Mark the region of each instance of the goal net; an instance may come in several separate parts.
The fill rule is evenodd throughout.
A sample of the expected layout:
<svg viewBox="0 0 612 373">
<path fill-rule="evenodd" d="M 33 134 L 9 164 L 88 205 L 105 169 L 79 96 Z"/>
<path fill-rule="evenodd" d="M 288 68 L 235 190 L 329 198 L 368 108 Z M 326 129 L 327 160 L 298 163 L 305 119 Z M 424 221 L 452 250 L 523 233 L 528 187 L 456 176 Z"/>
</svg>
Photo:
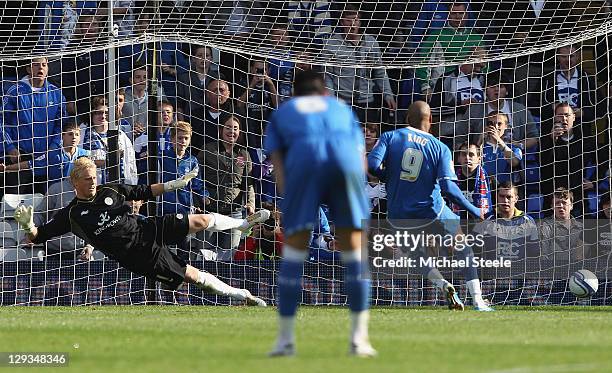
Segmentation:
<svg viewBox="0 0 612 373">
<path fill-rule="evenodd" d="M 363 127 L 367 151 L 373 149 L 381 133 L 405 126 L 407 109 L 413 101 L 426 100 L 432 109 L 432 133 L 452 150 L 459 186 L 467 198 L 492 216 L 478 225 L 449 201 L 466 232 L 486 233 L 486 244 L 473 247 L 474 255 L 487 260 L 510 260 L 510 268 L 480 268 L 483 295 L 494 304 L 611 304 L 612 233 L 610 199 L 611 49 L 612 9 L 609 1 L 440 1 L 432 0 L 406 1 L 110 1 L 26 1 L 4 4 L 0 33 L 0 76 L 2 91 L 0 134 L 0 305 L 140 304 L 144 303 L 231 304 L 227 298 L 207 295 L 189 285 L 173 292 L 121 267 L 100 248 L 91 248 L 73 234 L 56 238 L 43 245 L 30 245 L 12 215 L 18 204 L 34 205 L 36 225 L 44 223 L 75 197 L 68 176 L 73 159 L 87 155 L 96 161 L 98 181 L 144 184 L 171 180 L 198 166 L 199 176 L 188 188 L 131 208 L 142 216 L 207 211 L 243 218 L 252 209 L 269 208 L 273 217 L 247 234 L 195 234 L 171 249 L 195 267 L 207 270 L 234 286 L 245 287 L 273 304 L 276 298 L 276 276 L 283 243 L 282 220 L 272 164 L 262 149 L 267 119 L 290 96 L 296 71 L 313 69 L 324 73 L 330 93 L 352 106 Z M 342 266 L 334 238 L 334 221 L 326 206 L 320 206 L 318 226 L 313 230 L 304 277 L 303 304 L 345 304 Z M 379 305 L 438 305 L 444 302 L 439 292 L 415 270 L 372 268 L 372 303 Z M 388 204 L 384 182 L 370 174 L 364 184 L 372 207 L 372 226 L 384 233 Z M 568 279 L 578 269 L 589 269 L 599 278 L 599 290 L 588 300 L 578 300 L 569 292 Z M 465 280 L 460 269 L 446 268 L 441 271 L 466 296 Z M 177 140 L 188 128 L 192 131 L 188 145 Z M 82 248 L 94 249 L 86 260 Z"/>
</svg>

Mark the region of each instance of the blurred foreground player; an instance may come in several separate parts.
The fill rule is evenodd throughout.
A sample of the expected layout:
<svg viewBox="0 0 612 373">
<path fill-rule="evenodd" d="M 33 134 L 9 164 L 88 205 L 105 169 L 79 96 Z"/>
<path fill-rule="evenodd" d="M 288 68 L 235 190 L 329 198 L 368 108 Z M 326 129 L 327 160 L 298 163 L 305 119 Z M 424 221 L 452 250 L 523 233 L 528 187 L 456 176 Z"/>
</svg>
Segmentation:
<svg viewBox="0 0 612 373">
<path fill-rule="evenodd" d="M 271 156 L 277 180 L 277 187 L 284 194 L 281 207 L 286 238 L 278 278 L 278 303 L 280 329 L 276 345 L 270 356 L 294 355 L 295 351 L 294 325 L 296 312 L 302 290 L 301 279 L 312 229 L 318 225 L 319 206 L 324 203 L 329 206 L 336 228 L 338 244 L 346 270 L 344 279 L 352 320 L 352 328 L 350 338 L 350 353 L 359 356 L 373 356 L 377 353 L 370 345 L 368 331 L 370 280 L 363 276 L 367 269 L 361 262 L 361 234 L 363 220 L 369 218 L 369 206 L 363 185 L 365 180 L 364 153 L 365 147 L 363 133 L 350 107 L 327 95 L 323 76 L 313 71 L 307 71 L 297 74 L 294 85 L 294 93 L 297 97 L 286 102 L 272 116 L 265 139 L 265 150 Z"/>
<path fill-rule="evenodd" d="M 75 161 L 69 177 L 77 195 L 69 205 L 63 208 L 48 222 L 39 227 L 34 226 L 32 207 L 19 206 L 15 212 L 15 219 L 25 231 L 29 240 L 34 243 L 43 243 L 49 239 L 71 232 L 118 262 L 125 268 L 137 274 L 153 278 L 167 285 L 172 289 L 176 289 L 184 282 L 191 283 L 203 290 L 246 302 L 250 305 L 265 306 L 266 302 L 254 296 L 247 289 L 238 289 L 227 285 L 211 274 L 197 269 L 189 265 L 169 250 L 168 245 L 181 244 L 186 236 L 203 230 L 218 231 L 230 229 L 248 230 L 256 224 L 266 221 L 270 215 L 269 210 L 261 210 L 245 219 L 236 219 L 218 214 L 175 214 L 139 219 L 131 213 L 131 208 L 127 202 L 137 200 L 148 200 L 164 193 L 184 188 L 197 174 L 197 168 L 180 178 L 164 183 L 149 185 L 97 184 L 95 163 L 88 158 L 80 158 Z"/>
<path fill-rule="evenodd" d="M 457 180 L 450 150 L 447 146 L 430 134 L 431 122 L 431 110 L 428 104 L 423 101 L 416 101 L 409 108 L 407 116 L 407 127 L 384 133 L 372 151 L 368 154 L 368 166 L 371 173 L 386 181 L 388 204 L 388 219 L 416 219 L 428 221 L 428 225 L 440 227 L 444 232 L 455 237 L 462 234 L 459 225 L 459 217 L 445 204 L 442 193 L 472 216 L 483 220 L 486 209 L 480 209 L 469 202 L 454 181 Z M 422 274 L 430 280 L 439 288 L 445 292 L 450 309 L 464 310 L 464 306 L 452 284 L 445 280 L 437 268 L 421 267 Z M 467 287 L 473 299 L 475 309 L 479 311 L 493 311 L 483 299 L 476 268 L 470 265 L 464 267 Z M 469 246 L 461 250 L 454 248 L 458 257 L 471 263 L 473 250 Z"/>
</svg>

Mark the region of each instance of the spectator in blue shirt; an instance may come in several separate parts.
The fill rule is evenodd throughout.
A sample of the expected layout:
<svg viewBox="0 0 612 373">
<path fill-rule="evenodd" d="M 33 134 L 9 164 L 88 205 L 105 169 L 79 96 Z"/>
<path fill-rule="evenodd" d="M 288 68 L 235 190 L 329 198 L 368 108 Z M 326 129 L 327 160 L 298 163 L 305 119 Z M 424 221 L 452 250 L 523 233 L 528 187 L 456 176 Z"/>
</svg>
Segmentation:
<svg viewBox="0 0 612 373">
<path fill-rule="evenodd" d="M 41 37 L 38 44 L 43 48 L 60 50 L 65 48 L 69 44 L 77 26 L 79 15 L 83 12 L 91 11 L 95 12 L 98 6 L 98 1 L 39 1 L 38 13 L 39 19 L 42 26 L 41 31 Z"/>
<path fill-rule="evenodd" d="M 62 135 L 63 147 L 51 150 L 46 154 L 41 155 L 35 159 L 7 165 L 0 163 L 0 172 L 7 171 L 16 171 L 26 169 L 32 169 L 35 175 L 39 176 L 46 179 L 49 185 L 60 181 L 64 178 L 68 177 L 75 160 L 83 156 L 89 156 L 90 152 L 79 147 L 80 137 L 80 127 L 73 121 L 68 121 L 63 124 Z"/>
<path fill-rule="evenodd" d="M 60 89 L 47 81 L 48 71 L 48 61 L 46 57 L 39 57 L 33 59 L 26 67 L 27 75 L 7 90 L 2 103 L 2 125 L 4 134 L 5 150 L 12 162 L 16 162 L 18 157 L 39 156 L 48 150 L 61 147 L 61 119 L 65 114 L 66 106 L 65 99 Z"/>
<path fill-rule="evenodd" d="M 171 130 L 175 125 L 174 107 L 170 101 L 160 101 L 158 104 L 158 122 L 159 126 L 152 129 L 156 134 L 158 141 L 158 151 L 164 151 L 170 149 L 171 143 Z M 144 132 L 134 139 L 134 149 L 136 157 L 136 163 L 139 176 L 139 184 L 147 184 L 148 158 L 149 154 L 148 147 L 149 140 L 147 132 Z M 191 140 L 191 133 L 190 135 L 190 142 Z"/>
<path fill-rule="evenodd" d="M 289 33 L 286 26 L 280 25 L 275 25 L 270 31 L 271 38 L 274 45 L 268 53 L 272 56 L 267 61 L 267 67 L 269 75 L 277 84 L 278 98 L 279 104 L 288 99 L 292 96 L 293 79 L 294 79 L 296 65 L 291 60 L 292 54 L 288 47 L 290 42 L 289 37 Z"/>
<path fill-rule="evenodd" d="M 518 171 L 523 157 L 522 152 L 520 148 L 510 143 L 511 139 L 506 131 L 508 127 L 508 116 L 500 112 L 494 112 L 488 115 L 485 131 L 485 143 L 483 149 L 483 164 L 486 171 L 492 180 L 491 185 L 494 186 L 502 182 L 509 181 L 515 181 L 519 175 Z"/>
<path fill-rule="evenodd" d="M 197 159 L 188 150 L 190 144 L 192 129 L 189 123 L 183 121 L 179 121 L 170 130 L 171 145 L 169 149 L 163 149 L 160 151 L 161 157 L 160 168 L 161 182 L 171 181 L 181 177 L 194 169 L 199 169 L 199 164 Z M 207 194 L 204 188 L 204 181 L 199 177 L 195 177 L 186 187 L 170 192 L 164 193 L 161 197 L 160 214 L 174 214 L 178 213 L 187 214 L 193 213 L 195 208 L 199 208 L 203 209 Z"/>
<path fill-rule="evenodd" d="M 333 18 L 331 15 L 331 5 L 332 1 L 322 0 L 317 1 L 291 1 L 287 2 L 288 18 L 288 22 L 292 30 L 300 39 L 304 40 L 306 44 L 313 42 L 317 44 L 323 44 L 324 40 L 330 37 L 333 30 Z"/>
<path fill-rule="evenodd" d="M 59 88 L 48 82 L 48 61 L 46 57 L 38 57 L 31 60 L 26 67 L 27 75 L 7 89 L 2 101 L 2 113 L 0 117 L 0 133 L 3 144 L 0 148 L 4 148 L 0 158 L 4 158 L 7 164 L 36 159 L 51 149 L 61 148 L 61 121 L 66 113 L 66 105 L 64 96 Z M 3 183 L 7 187 L 7 192 L 14 193 L 31 193 L 34 177 L 31 171 L 25 170 L 18 173 L 7 174 Z"/>
</svg>

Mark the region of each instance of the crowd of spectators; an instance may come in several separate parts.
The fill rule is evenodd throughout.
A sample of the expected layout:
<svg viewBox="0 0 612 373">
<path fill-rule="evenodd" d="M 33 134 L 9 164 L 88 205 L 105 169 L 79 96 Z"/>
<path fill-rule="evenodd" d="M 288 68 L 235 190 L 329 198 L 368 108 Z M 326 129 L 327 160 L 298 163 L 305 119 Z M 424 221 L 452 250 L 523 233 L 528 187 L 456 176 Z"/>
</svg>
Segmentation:
<svg viewBox="0 0 612 373">
<path fill-rule="evenodd" d="M 214 25 L 222 27 L 227 37 L 248 40 L 257 32 L 258 12 L 276 11 L 273 24 L 266 24 L 267 41 L 257 55 L 268 55 L 267 59 L 222 51 L 192 43 L 160 42 L 154 51 L 144 42 L 134 42 L 118 48 L 116 105 L 108 104 L 108 49 L 94 49 L 52 58 L 39 57 L 25 63 L 21 74 L 4 81 L 0 150 L 0 194 L 37 192 L 52 197 L 69 191 L 65 178 L 75 157 L 90 156 L 97 163 L 99 182 L 111 181 L 108 152 L 119 151 L 119 181 L 132 184 L 148 182 L 148 171 L 156 171 L 156 179 L 172 179 L 198 167 L 200 176 L 188 188 L 163 197 L 154 213 L 212 211 L 240 217 L 260 206 L 275 206 L 279 201 L 273 182 L 273 167 L 261 149 L 267 121 L 272 112 L 290 96 L 295 71 L 314 68 L 323 72 L 330 92 L 351 105 L 363 126 L 367 149 L 371 149 L 381 132 L 405 124 L 404 111 L 413 100 L 427 100 L 434 110 L 435 134 L 456 153 L 458 182 L 470 200 L 502 220 L 530 214 L 557 220 L 558 188 L 571 192 L 571 213 L 576 219 L 609 215 L 609 198 L 605 209 L 599 205 L 610 188 L 610 121 L 612 84 L 601 79 L 599 60 L 594 69 L 581 63 L 581 46 L 562 46 L 552 54 L 536 54 L 526 62 L 519 57 L 485 64 L 486 56 L 514 40 L 529 44 L 564 32 L 560 24 L 544 22 L 544 18 L 570 20 L 569 8 L 549 9 L 551 0 L 534 13 L 535 29 L 525 26 L 531 8 L 519 14 L 510 2 L 448 1 L 425 0 L 420 12 L 408 12 L 402 17 L 391 16 L 377 27 L 375 19 L 364 23 L 359 7 L 352 4 L 335 5 L 330 1 L 288 2 L 288 9 L 249 5 L 241 1 L 214 1 L 222 11 L 212 18 L 180 15 L 196 2 L 160 2 L 179 31 Z M 45 18 L 39 42 L 51 50 L 64 50 L 75 44 L 82 47 L 106 29 L 108 10 L 94 1 L 75 2 L 47 2 L 41 10 Z M 235 232 L 200 237 L 212 257 L 225 260 L 254 257 L 243 251 L 251 249 L 269 256 L 279 255 L 278 247 L 265 242 L 280 238 L 280 214 L 274 213 L 275 220 L 256 228 L 254 240 L 244 240 Z M 153 13 L 145 1 L 114 1 L 113 13 L 121 38 L 136 37 L 147 31 Z M 399 75 L 388 69 L 366 65 L 381 66 L 385 53 L 412 53 L 432 67 L 406 70 Z M 370 175 L 365 183 L 375 217 L 384 218 L 386 192 L 381 181 Z M 320 226 L 313 234 L 313 246 L 325 250 L 334 246 L 325 206 L 320 210 Z M 310 56 L 316 53 L 329 64 L 298 63 L 300 49 L 289 46 L 307 46 Z M 109 110 L 116 107 L 118 150 L 111 148 Z M 496 208 L 500 198 L 511 200 L 509 217 Z M 159 116 L 156 127 L 149 123 L 152 98 Z M 490 16 L 497 8 L 517 24 L 499 23 L 500 15 Z M 157 155 L 149 150 L 156 138 Z M 147 160 L 157 156 L 157 167 Z M 389 23 L 397 27 L 390 36 Z M 51 206 L 66 204 L 63 198 Z M 180 23 L 189 17 L 191 25 Z"/>
</svg>

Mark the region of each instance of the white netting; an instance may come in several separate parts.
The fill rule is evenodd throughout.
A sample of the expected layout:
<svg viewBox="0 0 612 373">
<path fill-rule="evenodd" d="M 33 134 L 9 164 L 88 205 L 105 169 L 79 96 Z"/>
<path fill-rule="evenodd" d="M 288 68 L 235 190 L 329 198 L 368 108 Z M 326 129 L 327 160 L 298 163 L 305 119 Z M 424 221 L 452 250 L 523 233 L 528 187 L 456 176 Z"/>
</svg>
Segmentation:
<svg viewBox="0 0 612 373">
<path fill-rule="evenodd" d="M 476 1 L 461 3 L 428 0 L 423 2 L 371 1 L 353 3 L 318 1 L 114 1 L 112 28 L 106 2 L 24 2 L 18 9 L 5 5 L 0 33 L 0 61 L 3 95 L 0 162 L 7 165 L 0 179 L 4 196 L 0 228 L 0 304 L 145 303 L 145 279 L 122 269 L 96 249 L 94 262 L 75 261 L 85 243 L 71 236 L 32 248 L 21 244 L 24 235 L 12 218 L 12 209 L 21 202 L 37 204 L 36 224 L 41 224 L 72 199 L 73 191 L 65 177 L 70 163 L 56 147 L 62 143 L 61 126 L 73 121 L 80 127 L 81 147 L 89 150 L 99 167 L 99 180 L 143 184 L 170 179 L 199 163 L 201 180 L 185 193 L 168 196 L 147 207 L 149 215 L 202 210 L 242 217 L 248 207 L 277 209 L 278 202 L 271 164 L 261 149 L 268 117 L 290 95 L 296 70 L 316 69 L 325 73 L 329 90 L 352 106 L 364 126 L 368 151 L 382 132 L 404 125 L 406 108 L 415 100 L 427 100 L 433 109 L 434 133 L 458 153 L 455 161 L 465 195 L 476 203 L 496 204 L 495 183 L 511 180 L 519 186 L 517 207 L 537 220 L 538 242 L 534 260 L 523 261 L 530 240 L 522 229 L 495 240 L 496 250 L 476 253 L 492 258 L 502 255 L 517 260 L 512 272 L 481 273 L 485 295 L 497 303 L 520 304 L 570 303 L 565 281 L 575 269 L 588 268 L 596 272 L 602 285 L 593 303 L 609 303 L 610 231 L 609 209 L 603 210 L 610 191 L 610 31 L 612 17 L 608 3 L 600 1 Z M 272 219 L 249 236 L 197 234 L 178 247 L 178 252 L 197 267 L 208 269 L 233 285 L 247 288 L 269 299 L 275 299 L 277 256 L 283 241 L 278 219 Z M 314 234 L 305 275 L 304 303 L 343 303 L 340 257 L 333 250 L 333 225 L 322 208 L 321 223 Z M 395 276 L 376 278 L 372 301 L 378 304 L 435 304 L 439 296 L 427 281 L 398 272 Z M 550 200 L 557 187 L 567 187 L 575 194 L 570 231 L 546 217 L 552 213 Z M 188 157 L 178 162 L 167 151 L 172 150 L 169 130 L 178 121 L 189 122 L 193 130 Z M 157 299 L 165 302 L 226 303 L 226 299 L 203 296 L 198 290 L 186 288 L 175 294 L 163 292 Z M 481 190 L 480 169 L 474 175 L 461 151 L 464 142 L 486 145 L 476 152 L 488 173 L 486 190 Z M 383 184 L 372 177 L 366 186 L 376 219 L 384 220 L 387 202 Z M 572 131 L 550 137 L 563 113 L 554 114 L 554 103 L 567 102 L 575 117 Z M 515 154 L 509 157 L 487 132 L 487 121 L 508 121 L 507 130 L 498 136 Z M 239 147 L 231 147 L 233 133 L 222 126 L 239 121 Z M 48 57 L 48 78 L 39 59 L 30 65 L 31 57 Z M 112 101 L 118 95 L 126 100 L 120 111 Z M 112 142 L 114 125 L 120 130 L 116 145 Z M 461 273 L 448 274 L 460 284 Z M 505 116 L 491 116 L 497 110 Z"/>
</svg>

